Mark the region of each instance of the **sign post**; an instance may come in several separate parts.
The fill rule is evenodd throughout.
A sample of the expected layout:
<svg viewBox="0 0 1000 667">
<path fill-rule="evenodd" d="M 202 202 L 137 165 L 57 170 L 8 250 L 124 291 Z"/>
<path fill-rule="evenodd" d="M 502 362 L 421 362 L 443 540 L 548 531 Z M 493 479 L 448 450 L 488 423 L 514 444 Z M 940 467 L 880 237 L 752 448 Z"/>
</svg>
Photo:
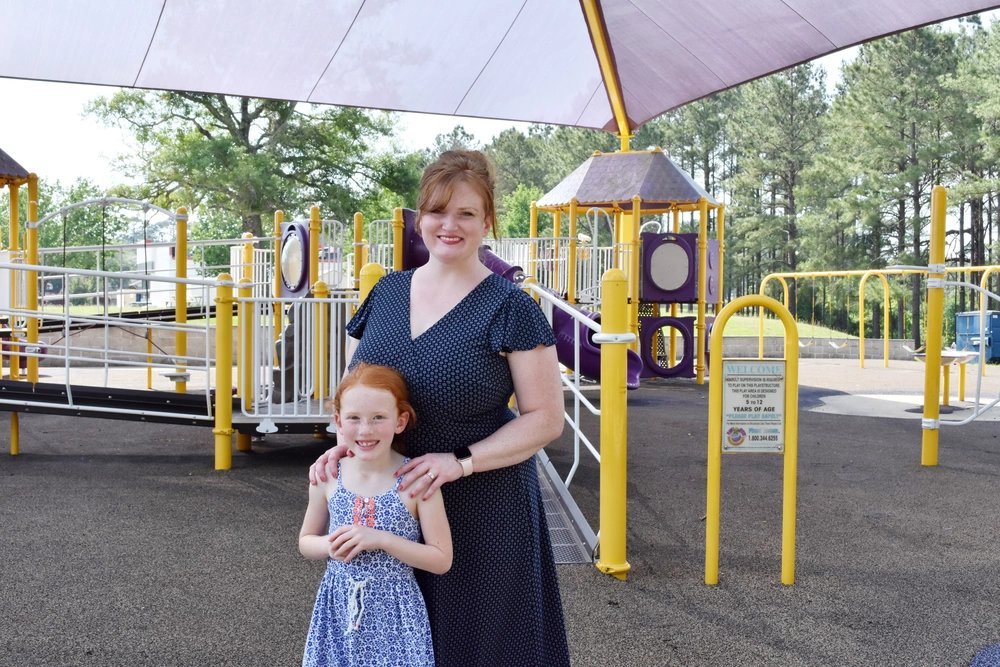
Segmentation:
<svg viewBox="0 0 1000 667">
<path fill-rule="evenodd" d="M 706 523 L 705 584 L 718 584 L 720 510 L 721 500 L 721 453 L 726 452 L 761 452 L 782 453 L 784 458 L 783 487 L 781 580 L 786 586 L 794 583 L 797 460 L 798 379 L 798 336 L 796 323 L 787 309 L 779 301 L 763 295 L 748 295 L 732 301 L 717 316 L 711 337 Z M 729 318 L 741 309 L 755 306 L 767 308 L 781 319 L 785 328 L 785 359 L 723 359 L 722 348 L 724 328 Z"/>
</svg>

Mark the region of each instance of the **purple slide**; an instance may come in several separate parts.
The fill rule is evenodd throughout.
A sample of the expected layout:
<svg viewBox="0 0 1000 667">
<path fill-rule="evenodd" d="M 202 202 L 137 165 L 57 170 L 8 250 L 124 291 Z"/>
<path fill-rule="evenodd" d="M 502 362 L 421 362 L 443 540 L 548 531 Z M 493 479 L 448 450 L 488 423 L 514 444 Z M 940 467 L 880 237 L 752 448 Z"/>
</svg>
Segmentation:
<svg viewBox="0 0 1000 667">
<path fill-rule="evenodd" d="M 553 329 L 557 338 L 557 357 L 562 364 L 570 368 L 574 367 L 574 347 L 577 334 L 580 347 L 579 360 L 579 371 L 582 375 L 595 380 L 600 380 L 600 347 L 592 341 L 593 332 L 587 327 L 559 308 L 553 308 L 552 321 Z M 483 263 L 493 272 L 512 282 L 519 283 L 523 280 L 524 274 L 522 267 L 512 266 L 487 248 L 482 248 L 480 254 Z M 641 357 L 635 351 L 627 350 L 626 387 L 633 390 L 638 387 L 643 364 Z M 596 322 L 600 321 L 600 314 L 581 310 L 583 314 Z M 545 288 L 551 295 L 556 295 L 554 291 Z"/>
</svg>

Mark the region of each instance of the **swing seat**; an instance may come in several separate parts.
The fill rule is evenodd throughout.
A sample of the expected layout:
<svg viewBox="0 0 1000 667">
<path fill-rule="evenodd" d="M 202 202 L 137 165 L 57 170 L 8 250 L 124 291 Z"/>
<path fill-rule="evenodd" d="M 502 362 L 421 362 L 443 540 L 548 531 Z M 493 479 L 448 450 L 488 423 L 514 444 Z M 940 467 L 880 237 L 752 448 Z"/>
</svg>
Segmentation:
<svg viewBox="0 0 1000 667">
<path fill-rule="evenodd" d="M 800 339 L 798 342 L 799 347 L 802 348 L 812 347 L 814 341 L 810 339 L 808 342 L 804 342 Z"/>
<path fill-rule="evenodd" d="M 838 350 L 843 348 L 847 346 L 848 343 L 846 341 L 840 344 L 838 344 L 831 340 L 832 341 L 828 341 L 829 345 L 833 348 Z"/>
</svg>

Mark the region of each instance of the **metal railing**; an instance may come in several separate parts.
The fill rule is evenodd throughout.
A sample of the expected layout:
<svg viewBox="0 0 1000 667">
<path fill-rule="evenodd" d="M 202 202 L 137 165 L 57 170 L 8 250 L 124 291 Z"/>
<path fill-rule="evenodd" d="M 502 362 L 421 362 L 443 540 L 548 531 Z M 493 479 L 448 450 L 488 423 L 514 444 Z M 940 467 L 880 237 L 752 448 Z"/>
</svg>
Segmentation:
<svg viewBox="0 0 1000 667">
<path fill-rule="evenodd" d="M 130 409 L 125 406 L 106 407 L 81 404 L 74 399 L 74 386 L 115 386 L 118 371 L 146 370 L 147 386 L 151 388 L 153 374 L 159 372 L 169 379 L 184 393 L 187 389 L 187 381 L 192 373 L 202 373 L 205 401 L 204 408 L 181 416 L 192 421 L 212 420 L 211 373 L 214 366 L 210 320 L 206 317 L 193 323 L 166 322 L 137 316 L 126 318 L 112 312 L 107 302 L 100 312 L 90 312 L 73 305 L 70 299 L 65 299 L 60 310 L 44 312 L 45 321 L 58 323 L 45 340 L 39 336 L 37 327 L 42 313 L 17 304 L 0 309 L 0 316 L 20 325 L 11 327 L 4 345 L 12 379 L 39 383 L 39 366 L 45 366 L 54 376 L 58 368 L 67 399 L 59 406 L 67 411 L 85 409 L 90 412 L 103 412 L 150 417 L 179 417 L 178 411 L 163 412 L 146 409 Z M 19 276 L 58 277 L 66 283 L 83 279 L 94 281 L 99 288 L 122 278 L 120 273 L 16 263 L 0 263 L 0 271 L 6 270 L 17 281 Z M 143 282 L 183 284 L 202 292 L 204 301 L 221 284 L 216 280 L 181 279 L 164 276 L 153 277 L 137 275 L 135 279 Z M 201 338 L 200 353 L 163 349 L 169 339 L 179 335 Z M 31 400 L 7 401 L 0 396 L 0 403 L 25 406 L 33 405 Z M 146 350 L 131 343 L 137 340 L 145 341 Z M 39 401 L 34 404 L 52 406 L 52 401 Z M 109 291 L 105 286 L 99 293 Z"/>
<path fill-rule="evenodd" d="M 328 294 L 318 292 L 316 297 L 287 299 L 240 296 L 236 300 L 240 308 L 240 363 L 239 385 L 243 417 L 259 423 L 257 430 L 264 433 L 276 431 L 278 422 L 330 422 L 331 414 L 326 402 L 332 397 L 346 364 L 344 352 L 345 330 L 352 308 L 358 304 L 357 292 L 340 290 Z M 272 312 L 281 313 L 277 332 Z"/>
</svg>

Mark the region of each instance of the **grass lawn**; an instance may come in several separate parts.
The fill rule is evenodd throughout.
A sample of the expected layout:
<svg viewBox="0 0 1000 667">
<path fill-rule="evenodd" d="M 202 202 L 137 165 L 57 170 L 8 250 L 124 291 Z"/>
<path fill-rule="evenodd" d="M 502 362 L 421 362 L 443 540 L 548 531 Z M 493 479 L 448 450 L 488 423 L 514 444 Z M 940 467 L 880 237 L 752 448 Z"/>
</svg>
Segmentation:
<svg viewBox="0 0 1000 667">
<path fill-rule="evenodd" d="M 735 315 L 728 320 L 725 330 L 724 336 L 759 336 L 759 320 L 757 316 L 745 315 Z M 817 325 L 812 325 L 807 322 L 798 322 L 798 333 L 800 338 L 857 338 L 845 333 Z M 784 336 L 784 325 L 779 319 L 765 318 L 764 323 L 764 336 Z"/>
</svg>

